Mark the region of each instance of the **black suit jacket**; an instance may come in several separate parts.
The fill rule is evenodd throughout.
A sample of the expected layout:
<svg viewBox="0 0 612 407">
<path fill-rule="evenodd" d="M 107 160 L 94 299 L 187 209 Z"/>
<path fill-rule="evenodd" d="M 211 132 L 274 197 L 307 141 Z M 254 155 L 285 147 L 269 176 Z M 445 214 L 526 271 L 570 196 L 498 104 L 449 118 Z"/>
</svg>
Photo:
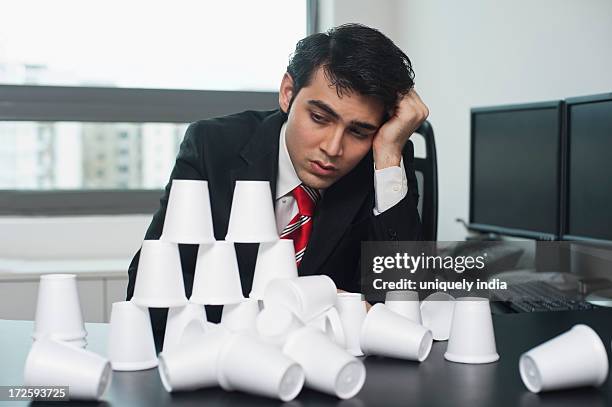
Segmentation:
<svg viewBox="0 0 612 407">
<path fill-rule="evenodd" d="M 299 275 L 325 274 L 333 279 L 339 289 L 360 293 L 360 276 L 359 263 L 361 242 L 387 240 L 421 240 L 421 224 L 417 209 L 418 195 L 413 159 L 413 147 L 410 141 L 406 145 L 403 156 L 409 187 L 408 194 L 398 204 L 377 216 L 373 216 L 374 198 L 373 174 L 374 166 L 371 151 L 351 172 L 328 188 L 317 206 L 313 221 L 313 232 L 298 271 Z M 287 117 L 281 110 L 263 112 L 249 111 L 220 118 L 198 121 L 190 125 L 182 142 L 170 180 L 144 239 L 159 239 L 162 231 L 172 179 L 208 180 L 215 236 L 217 240 L 224 240 L 227 230 L 235 180 L 269 180 L 274 201 L 277 179 L 279 139 L 280 129 Z M 251 288 L 258 244 L 236 244 L 236 248 L 243 292 L 247 296 Z M 180 245 L 179 246 L 187 297 L 191 295 L 198 245 Z M 151 309 L 151 316 L 156 339 L 164 334 L 166 310 Z M 134 257 L 129 267 L 128 300 L 132 298 L 140 251 Z M 207 307 L 208 320 L 217 322 L 220 318 L 221 307 Z"/>
</svg>

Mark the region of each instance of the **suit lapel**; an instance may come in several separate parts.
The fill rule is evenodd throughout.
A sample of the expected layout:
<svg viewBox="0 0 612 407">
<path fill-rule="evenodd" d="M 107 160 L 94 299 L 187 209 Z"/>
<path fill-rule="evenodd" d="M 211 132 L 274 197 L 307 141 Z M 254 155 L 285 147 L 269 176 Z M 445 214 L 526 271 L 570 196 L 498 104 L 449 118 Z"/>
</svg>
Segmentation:
<svg viewBox="0 0 612 407">
<path fill-rule="evenodd" d="M 276 191 L 276 183 L 278 175 L 278 155 L 280 128 L 286 119 L 285 114 L 279 110 L 265 119 L 257 129 L 255 134 L 243 149 L 241 150 L 240 155 L 243 161 L 242 164 L 232 169 L 231 173 L 232 191 L 237 180 L 254 180 L 269 181 L 270 185 L 273 203 Z"/>
<path fill-rule="evenodd" d="M 321 267 L 337 245 L 346 231 L 368 195 L 373 189 L 373 161 L 370 153 L 352 171 L 325 191 L 324 195 L 317 207 L 314 219 L 313 231 L 306 251 L 300 265 L 299 274 L 304 275 L 318 274 Z"/>
</svg>

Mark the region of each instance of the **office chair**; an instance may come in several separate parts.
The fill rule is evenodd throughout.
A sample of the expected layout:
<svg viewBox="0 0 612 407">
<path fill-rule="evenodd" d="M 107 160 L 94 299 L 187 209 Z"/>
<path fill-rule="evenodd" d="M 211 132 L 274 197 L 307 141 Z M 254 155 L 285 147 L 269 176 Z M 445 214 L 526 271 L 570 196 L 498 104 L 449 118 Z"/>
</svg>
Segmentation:
<svg viewBox="0 0 612 407">
<path fill-rule="evenodd" d="M 420 198 L 418 204 L 418 210 L 421 217 L 423 236 L 424 240 L 429 241 L 436 241 L 437 237 L 438 209 L 438 184 L 437 159 L 433 128 L 429 122 L 425 121 L 415 132 L 422 136 L 425 142 L 426 158 L 415 157 L 414 162 Z"/>
</svg>

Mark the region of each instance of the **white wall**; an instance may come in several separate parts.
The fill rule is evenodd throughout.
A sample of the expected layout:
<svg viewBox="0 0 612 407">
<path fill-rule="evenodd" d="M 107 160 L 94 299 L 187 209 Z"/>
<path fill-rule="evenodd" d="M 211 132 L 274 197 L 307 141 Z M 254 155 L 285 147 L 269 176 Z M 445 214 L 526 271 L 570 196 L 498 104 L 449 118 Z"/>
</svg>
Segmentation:
<svg viewBox="0 0 612 407">
<path fill-rule="evenodd" d="M 319 0 L 318 5 L 318 25 L 319 31 L 324 31 L 331 27 L 345 23 L 361 23 L 380 30 L 393 40 L 397 38 L 396 25 L 397 20 L 395 13 L 400 7 L 401 0 L 385 0 L 381 1 L 365 0 Z"/>
<path fill-rule="evenodd" d="M 612 91 L 612 0 L 518 0 L 508 1 L 476 0 L 448 1 L 439 0 L 355 1 L 342 0 L 321 10 L 326 15 L 320 20 L 323 28 L 347 22 L 359 22 L 379 28 L 400 46 L 412 60 L 416 75 L 416 89 L 430 108 L 430 118 L 436 134 L 439 164 L 439 189 L 440 195 L 439 240 L 461 240 L 465 235 L 464 229 L 453 220 L 458 217 L 467 219 L 469 205 L 469 108 L 478 106 L 541 101 Z"/>
<path fill-rule="evenodd" d="M 146 230 L 151 220 L 151 215 L 130 215 L 114 216 L 52 217 L 0 217 L 0 259 L 11 260 L 76 260 L 131 259 L 140 247 Z M 127 273 L 127 264 L 124 269 Z"/>
</svg>

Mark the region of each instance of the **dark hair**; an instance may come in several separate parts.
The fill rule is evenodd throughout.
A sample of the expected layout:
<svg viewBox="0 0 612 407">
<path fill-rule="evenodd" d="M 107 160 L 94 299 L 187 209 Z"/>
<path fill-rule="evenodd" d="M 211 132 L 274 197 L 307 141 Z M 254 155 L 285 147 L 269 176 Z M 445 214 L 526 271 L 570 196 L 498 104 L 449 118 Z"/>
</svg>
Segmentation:
<svg viewBox="0 0 612 407">
<path fill-rule="evenodd" d="M 363 95 L 372 96 L 384 103 L 385 113 L 394 108 L 400 95 L 406 94 L 414 85 L 414 74 L 409 57 L 380 31 L 360 24 L 345 24 L 331 29 L 324 33 L 313 34 L 299 41 L 296 45 L 295 51 L 291 57 L 287 69 L 294 82 L 294 98 L 302 87 L 308 86 L 314 72 L 322 65 L 326 78 L 335 86 L 339 96 L 347 92 L 355 91 Z"/>
</svg>

